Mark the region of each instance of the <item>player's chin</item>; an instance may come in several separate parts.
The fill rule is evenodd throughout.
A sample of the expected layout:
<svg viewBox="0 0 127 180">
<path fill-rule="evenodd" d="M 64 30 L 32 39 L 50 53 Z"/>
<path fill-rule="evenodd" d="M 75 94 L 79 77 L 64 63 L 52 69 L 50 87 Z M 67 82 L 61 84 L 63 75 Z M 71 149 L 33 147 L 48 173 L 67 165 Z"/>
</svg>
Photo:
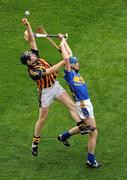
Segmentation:
<svg viewBox="0 0 127 180">
<path fill-rule="evenodd" d="M 31 65 L 36 66 L 38 62 L 38 61 L 37 60 Z"/>
<path fill-rule="evenodd" d="M 77 73 L 79 70 L 79 68 L 76 68 Z"/>
</svg>

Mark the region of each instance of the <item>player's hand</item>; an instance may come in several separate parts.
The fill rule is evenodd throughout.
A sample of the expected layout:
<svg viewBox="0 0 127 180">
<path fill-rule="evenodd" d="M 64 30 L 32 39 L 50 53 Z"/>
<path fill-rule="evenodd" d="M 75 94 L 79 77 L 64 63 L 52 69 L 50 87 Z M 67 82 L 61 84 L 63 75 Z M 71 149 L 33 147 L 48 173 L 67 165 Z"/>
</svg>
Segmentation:
<svg viewBox="0 0 127 180">
<path fill-rule="evenodd" d="M 63 34 L 58 34 L 58 37 L 60 40 L 65 39 Z"/>
<path fill-rule="evenodd" d="M 25 18 L 23 18 L 22 21 L 23 24 L 26 25 L 28 24 L 28 20 Z"/>
</svg>

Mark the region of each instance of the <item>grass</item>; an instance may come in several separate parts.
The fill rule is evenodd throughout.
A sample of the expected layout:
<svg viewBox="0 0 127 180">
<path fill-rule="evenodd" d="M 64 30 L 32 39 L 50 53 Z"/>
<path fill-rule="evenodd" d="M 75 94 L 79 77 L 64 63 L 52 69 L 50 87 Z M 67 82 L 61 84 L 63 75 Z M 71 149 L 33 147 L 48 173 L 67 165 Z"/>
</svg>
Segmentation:
<svg viewBox="0 0 127 180">
<path fill-rule="evenodd" d="M 118 0 L 104 1 L 99 0 L 95 1 L 91 0 L 63 0 L 65 1 L 39 0 L 23 0 L 18 2 L 15 0 L 1 0 L 0 13 L 0 42 L 1 40 L 0 54 L 0 145 L 1 149 L 0 154 L 0 180 L 4 180 L 8 179 L 13 180 L 49 180 L 53 179 L 60 180 L 75 180 L 80 179 L 93 180 L 97 179 L 105 180 L 109 179 L 116 180 L 121 180 L 125 179 L 127 173 L 126 164 L 127 152 L 126 138 L 127 114 L 126 110 L 127 104 L 127 95 L 126 82 L 127 72 L 126 68 L 127 54 L 126 47 L 127 49 L 127 3 L 123 0 Z M 103 166 L 97 170 L 90 170 L 84 165 L 87 152 L 87 137 L 78 135 L 70 139 L 71 144 L 71 148 L 65 148 L 56 140 L 56 136 L 61 132 L 75 125 L 66 108 L 62 105 L 56 102 L 50 107 L 48 119 L 43 131 L 39 151 L 39 157 L 35 158 L 31 156 L 30 148 L 35 124 L 38 117 L 38 107 L 36 85 L 28 76 L 25 68 L 20 64 L 19 59 L 20 54 L 29 47 L 24 41 L 23 36 L 24 28 L 21 23 L 24 11 L 28 9 L 31 13 L 30 20 L 34 30 L 41 24 L 45 26 L 48 32 L 56 34 L 60 32 L 69 34 L 69 42 L 75 55 L 80 59 L 81 69 L 81 73 L 86 79 L 94 109 L 99 130 L 99 135 L 97 143 L 96 154 L 97 158 L 102 162 Z M 61 58 L 60 54 L 44 39 L 38 39 L 37 42 L 42 56 L 53 64 L 57 63 Z M 63 71 L 61 70 L 58 78 L 63 86 L 69 90 L 62 77 Z"/>
</svg>

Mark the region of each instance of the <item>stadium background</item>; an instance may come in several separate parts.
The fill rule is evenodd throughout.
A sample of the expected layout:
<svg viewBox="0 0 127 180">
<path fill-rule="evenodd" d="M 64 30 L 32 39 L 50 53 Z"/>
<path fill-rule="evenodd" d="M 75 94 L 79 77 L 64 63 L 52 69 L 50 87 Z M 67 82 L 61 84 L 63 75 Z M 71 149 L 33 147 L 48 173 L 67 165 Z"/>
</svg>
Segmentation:
<svg viewBox="0 0 127 180">
<path fill-rule="evenodd" d="M 126 153 L 127 146 L 126 139 L 127 113 L 126 109 L 127 105 L 127 83 L 126 85 L 127 71 L 126 65 L 127 57 L 127 1 L 123 0 L 65 0 L 28 0 L 23 0 L 19 1 L 15 0 L 0 0 L 0 80 L 0 149 L 0 179 L 21 180 L 41 180 L 39 179 L 48 180 L 52 179 L 61 180 L 75 180 L 79 179 L 92 180 L 104 180 L 108 179 L 119 180 L 125 179 L 127 174 L 126 164 L 127 152 Z M 20 23 L 26 9 L 31 12 L 29 19 L 32 25 L 34 31 L 38 25 L 43 25 L 49 33 L 53 34 L 62 33 L 68 33 L 69 37 L 68 41 L 74 53 L 80 60 L 82 76 L 86 78 L 87 83 L 92 102 L 93 102 L 96 119 L 99 130 L 99 134 L 96 151 L 96 156 L 103 164 L 102 168 L 95 170 L 87 169 L 85 165 L 85 161 L 87 150 L 87 136 L 83 136 L 77 135 L 70 140 L 71 144 L 71 148 L 66 148 L 55 139 L 60 132 L 70 128 L 76 124 L 71 118 L 66 108 L 57 102 L 52 105 L 49 111 L 49 116 L 44 128 L 43 135 L 39 150 L 39 156 L 36 158 L 32 157 L 30 152 L 31 144 L 35 123 L 38 117 L 38 107 L 36 85 L 28 76 L 26 68 L 21 65 L 19 61 L 19 55 L 29 47 L 23 38 L 24 26 Z M 46 39 L 38 39 L 37 41 L 41 56 L 53 64 L 57 63 L 61 59 L 61 55 L 49 43 Z M 63 79 L 63 72 L 61 68 L 59 75 L 59 79 L 62 85 L 68 90 L 68 88 Z M 60 41 L 56 40 L 57 44 Z"/>
</svg>

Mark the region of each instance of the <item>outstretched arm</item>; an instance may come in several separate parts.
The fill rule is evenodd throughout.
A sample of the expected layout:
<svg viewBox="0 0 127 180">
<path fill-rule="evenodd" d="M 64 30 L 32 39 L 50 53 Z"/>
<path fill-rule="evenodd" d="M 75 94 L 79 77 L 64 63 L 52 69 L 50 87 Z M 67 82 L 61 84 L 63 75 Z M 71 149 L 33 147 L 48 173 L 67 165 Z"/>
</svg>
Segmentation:
<svg viewBox="0 0 127 180">
<path fill-rule="evenodd" d="M 65 68 L 69 73 L 71 70 L 70 64 L 69 57 L 72 56 L 72 53 L 67 43 L 65 38 L 61 35 L 59 35 L 59 37 L 61 40 L 60 46 L 62 55 L 64 59 L 65 64 Z"/>
<path fill-rule="evenodd" d="M 35 39 L 33 33 L 30 23 L 25 17 L 24 19 L 23 17 L 22 22 L 26 27 L 26 28 L 28 35 L 28 41 L 31 49 L 37 50 L 37 47 Z"/>
<path fill-rule="evenodd" d="M 66 40 L 64 42 L 64 46 L 67 52 L 69 57 L 72 56 L 72 52 L 71 49 L 68 44 Z"/>
<path fill-rule="evenodd" d="M 35 77 L 40 79 L 40 77 L 41 79 L 44 74 L 44 76 L 58 71 L 64 64 L 64 60 L 63 60 L 61 61 L 55 65 L 49 68 L 45 69 L 43 68 L 38 70 L 36 69 L 29 69 L 29 71 L 30 75 L 34 77 L 35 79 Z"/>
<path fill-rule="evenodd" d="M 64 60 L 61 61 L 55 65 L 50 68 L 46 69 L 46 74 L 50 74 L 58 71 L 64 64 Z"/>
</svg>

